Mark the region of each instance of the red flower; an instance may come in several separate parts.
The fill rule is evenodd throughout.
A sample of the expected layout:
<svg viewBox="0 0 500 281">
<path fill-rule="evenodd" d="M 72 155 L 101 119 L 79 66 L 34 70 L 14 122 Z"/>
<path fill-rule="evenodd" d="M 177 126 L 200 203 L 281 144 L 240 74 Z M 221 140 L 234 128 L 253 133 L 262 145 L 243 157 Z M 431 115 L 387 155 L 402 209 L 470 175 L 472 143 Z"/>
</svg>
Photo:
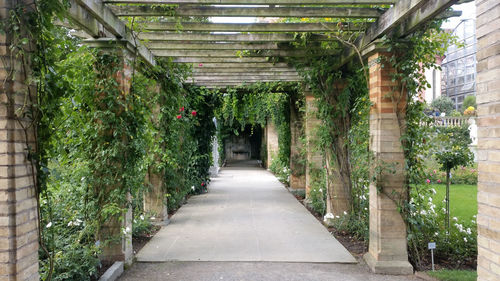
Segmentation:
<svg viewBox="0 0 500 281">
<path fill-rule="evenodd" d="M 197 113 L 194 109 L 191 113 L 193 117 L 197 115 Z"/>
<path fill-rule="evenodd" d="M 201 186 L 205 186 L 205 183 L 203 182 L 202 181 Z"/>
<path fill-rule="evenodd" d="M 181 112 L 185 110 L 184 106 L 183 108 L 182 106 L 179 110 L 179 112 Z"/>
<path fill-rule="evenodd" d="M 182 116 L 181 115 L 177 115 L 177 119 L 181 119 Z"/>
<path fill-rule="evenodd" d="M 202 67 L 204 65 L 201 63 L 199 63 L 199 67 Z"/>
</svg>

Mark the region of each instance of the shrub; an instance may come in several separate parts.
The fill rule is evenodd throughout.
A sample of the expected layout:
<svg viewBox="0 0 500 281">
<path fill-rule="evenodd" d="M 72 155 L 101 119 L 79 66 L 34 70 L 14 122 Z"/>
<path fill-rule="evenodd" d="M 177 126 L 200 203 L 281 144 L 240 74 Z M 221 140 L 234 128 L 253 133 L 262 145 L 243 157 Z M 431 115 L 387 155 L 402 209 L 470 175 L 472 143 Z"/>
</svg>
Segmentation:
<svg viewBox="0 0 500 281">
<path fill-rule="evenodd" d="M 450 98 L 445 96 L 440 96 L 442 97 L 437 98 L 431 102 L 431 107 L 437 110 L 442 113 L 444 112 L 447 116 L 450 116 L 452 113 L 455 107 L 453 102 Z"/>
<path fill-rule="evenodd" d="M 477 108 L 476 100 L 476 96 L 472 95 L 470 95 L 465 97 L 462 106 L 462 112 L 469 108 L 470 107 Z"/>
<path fill-rule="evenodd" d="M 283 163 L 278 157 L 274 157 L 270 166 L 269 169 L 275 174 L 279 181 L 283 183 L 288 185 L 289 183 L 290 175 L 291 171 L 287 163 Z"/>
</svg>

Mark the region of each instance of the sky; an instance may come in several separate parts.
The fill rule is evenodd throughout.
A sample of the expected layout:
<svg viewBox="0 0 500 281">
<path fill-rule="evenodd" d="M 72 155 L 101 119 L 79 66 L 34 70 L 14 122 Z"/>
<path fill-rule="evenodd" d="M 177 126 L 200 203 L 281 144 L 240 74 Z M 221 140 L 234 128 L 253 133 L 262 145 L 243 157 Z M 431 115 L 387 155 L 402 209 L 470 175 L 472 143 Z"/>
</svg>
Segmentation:
<svg viewBox="0 0 500 281">
<path fill-rule="evenodd" d="M 443 23 L 442 28 L 445 29 L 453 29 L 459 24 L 461 20 L 468 19 L 474 19 L 475 17 L 476 9 L 475 2 L 473 1 L 468 3 L 457 5 L 452 6 L 453 9 L 462 11 L 462 16 L 460 17 L 454 17 L 449 19 L 445 22 Z"/>
</svg>

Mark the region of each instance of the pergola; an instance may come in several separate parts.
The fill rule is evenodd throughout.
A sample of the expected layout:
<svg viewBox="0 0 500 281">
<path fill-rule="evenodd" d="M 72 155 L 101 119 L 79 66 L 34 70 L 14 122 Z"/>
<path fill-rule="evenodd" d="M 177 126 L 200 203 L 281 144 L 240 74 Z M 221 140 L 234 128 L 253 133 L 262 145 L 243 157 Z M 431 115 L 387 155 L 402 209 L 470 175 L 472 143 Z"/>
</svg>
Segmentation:
<svg viewBox="0 0 500 281">
<path fill-rule="evenodd" d="M 370 246 L 365 259 L 372 270 L 377 273 L 408 274 L 413 272 L 408 260 L 406 227 L 393 201 L 378 190 L 401 191 L 404 183 L 404 154 L 401 144 L 401 133 L 397 115 L 399 106 L 387 97 L 395 83 L 391 78 L 394 70 L 376 61 L 389 51 L 379 41 L 385 34 L 404 37 L 435 18 L 454 16 L 458 13 L 447 10 L 451 5 L 472 0 L 183 0 L 69 0 L 70 6 L 66 20 L 59 23 L 76 29 L 75 35 L 83 37 L 86 44 L 106 48 L 111 41 L 120 43 L 120 54 L 137 55 L 145 62 L 145 67 L 157 65 L 157 58 L 170 57 L 175 63 L 193 64 L 193 73 L 186 83 L 213 88 L 223 88 L 246 83 L 269 81 L 303 81 L 296 70 L 286 58 L 302 59 L 305 53 L 314 55 L 314 46 L 303 48 L 291 48 L 289 43 L 297 41 L 296 33 L 308 32 L 311 43 L 337 39 L 330 34 L 338 30 L 352 35 L 351 47 L 340 43 L 341 49 L 332 49 L 329 55 L 338 57 L 337 69 L 360 55 L 369 62 L 369 97 L 373 105 L 370 110 L 370 148 L 374 153 L 375 160 L 395 163 L 394 173 L 376 175 L 379 186 L 370 185 Z M 33 85 L 33 81 L 15 74 L 22 63 L 8 46 L 12 43 L 12 32 L 7 30 L 0 37 L 0 46 L 3 70 L 0 74 L 4 86 L 0 92 L 2 125 L 0 129 L 2 178 L 0 202 L 0 237 L 4 242 L 0 248 L 0 280 L 38 280 L 38 227 L 36 183 L 30 179 L 33 173 L 30 159 L 27 155 L 36 133 L 33 127 L 29 126 L 31 115 L 23 111 L 30 107 L 25 94 Z M 476 0 L 478 50 L 477 56 L 478 148 L 478 280 L 500 280 L 500 178 L 498 174 L 500 163 L 500 48 L 500 2 L 496 0 Z M 123 93 L 130 91 L 131 71 L 124 56 L 120 56 L 120 69 L 113 76 Z M 256 23 L 220 23 L 192 20 L 207 17 L 256 17 L 263 19 Z M 3 21 L 12 9 L 21 3 L 27 7 L 34 4 L 27 0 L 1 0 L 0 17 Z M 125 260 L 133 255 L 127 235 L 116 250 L 114 257 Z M 324 22 L 283 21 L 284 18 L 330 18 Z M 306 93 L 306 110 L 314 110 L 311 93 Z M 310 134 L 309 127 L 321 120 L 309 120 L 305 122 L 306 135 Z M 132 30 L 128 25 L 131 16 L 139 27 Z M 313 163 L 315 158 L 308 148 L 307 163 Z M 19 134 L 20 124 L 30 128 Z M 114 221 L 116 230 L 123 226 Z M 22 120 L 17 118 L 18 111 L 23 116 Z M 358 19 L 351 23 L 344 19 Z M 338 201 L 344 200 L 339 192 Z M 294 133 L 292 129 L 292 152 Z"/>
<path fill-rule="evenodd" d="M 331 41 L 336 39 L 325 34 L 341 30 L 343 34 L 355 34 L 355 44 L 360 51 L 367 50 L 375 40 L 390 32 L 396 32 L 402 36 L 406 35 L 422 24 L 438 16 L 454 16 L 456 12 L 444 11 L 457 1 L 391 0 L 255 0 L 142 0 L 137 1 L 123 0 L 94 1 L 90 0 L 71 0 L 70 18 L 84 33 L 88 43 L 118 39 L 124 40 L 137 49 L 140 56 L 153 66 L 157 57 L 172 57 L 175 62 L 192 64 L 194 68 L 192 78 L 185 82 L 208 87 L 223 87 L 255 82 L 282 81 L 302 81 L 295 69 L 286 63 L 288 57 L 300 58 L 304 56 L 306 50 L 289 48 L 289 43 L 297 41 L 295 34 L 300 31 L 312 33 L 309 41 Z M 262 20 L 257 23 L 231 23 L 193 22 L 192 17 L 257 17 Z M 312 23 L 304 22 L 284 23 L 285 18 L 322 18 L 339 19 L 339 22 Z M 355 51 L 347 47 L 343 49 L 331 50 L 331 55 L 340 56 L 343 63 L 348 62 L 353 56 Z M 132 30 L 121 20 L 125 17 L 133 17 L 140 30 Z M 358 19 L 359 23 L 355 24 L 341 21 L 343 19 Z"/>
</svg>

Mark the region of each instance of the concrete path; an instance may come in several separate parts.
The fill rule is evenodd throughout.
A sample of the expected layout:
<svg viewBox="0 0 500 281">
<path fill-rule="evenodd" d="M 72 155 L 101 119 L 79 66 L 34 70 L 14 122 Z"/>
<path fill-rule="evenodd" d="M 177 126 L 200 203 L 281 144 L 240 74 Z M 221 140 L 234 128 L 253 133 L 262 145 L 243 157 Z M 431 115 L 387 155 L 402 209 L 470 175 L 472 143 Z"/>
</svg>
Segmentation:
<svg viewBox="0 0 500 281">
<path fill-rule="evenodd" d="M 171 223 L 159 231 L 155 236 L 137 255 L 137 261 L 143 262 L 188 261 L 275 262 L 338 263 L 356 263 L 355 259 L 285 188 L 272 174 L 256 166 L 254 162 L 243 162 L 223 169 L 218 177 L 214 178 L 209 187 L 209 193 L 191 197 L 188 201 L 171 219 Z"/>
<path fill-rule="evenodd" d="M 133 265 L 131 269 L 127 270 L 119 280 L 124 281 L 235 281 L 405 281 L 410 280 L 415 281 L 420 280 L 413 276 L 393 276 L 373 274 L 369 272 L 367 266 L 361 263 L 357 264 L 302 263 L 253 262 L 165 262 L 163 263 L 137 263 Z"/>
</svg>

